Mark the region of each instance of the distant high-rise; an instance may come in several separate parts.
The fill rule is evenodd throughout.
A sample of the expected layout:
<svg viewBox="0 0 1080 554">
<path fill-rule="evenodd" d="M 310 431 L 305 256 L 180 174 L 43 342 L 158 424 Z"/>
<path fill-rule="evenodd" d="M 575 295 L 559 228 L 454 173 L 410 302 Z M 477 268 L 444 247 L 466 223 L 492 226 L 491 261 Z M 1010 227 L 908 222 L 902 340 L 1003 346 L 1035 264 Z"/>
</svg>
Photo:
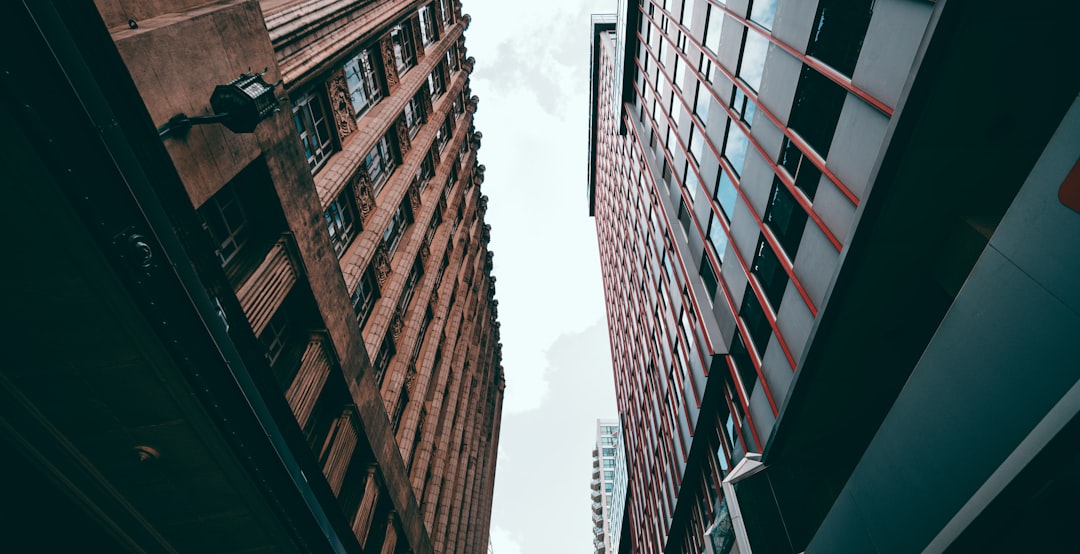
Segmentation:
<svg viewBox="0 0 1080 554">
<path fill-rule="evenodd" d="M 1070 28 L 1077 9 L 1060 2 L 1028 24 L 1010 3 L 902 0 L 625 0 L 617 13 L 592 18 L 589 210 L 596 220 L 628 479 L 626 526 L 632 553 L 728 551 L 739 541 L 738 552 L 910 552 L 947 547 L 1024 551 L 1073 535 L 1060 514 L 1076 515 L 1074 470 L 1080 406 L 1073 389 L 1079 378 L 1080 299 L 1074 285 L 1080 278 L 1080 184 L 1080 105 L 1076 104 L 1080 74 L 1069 69 L 1079 53 Z M 1020 85 L 1005 84 L 1013 74 L 1039 77 Z"/>
<path fill-rule="evenodd" d="M 596 446 L 593 451 L 593 478 L 591 483 L 593 503 L 592 507 L 593 515 L 594 549 L 598 554 L 617 552 L 618 534 L 624 507 L 626 476 L 620 428 L 617 420 L 597 419 Z"/>
<path fill-rule="evenodd" d="M 20 480 L 4 493 L 3 543 L 41 551 L 483 553 L 487 548 L 504 383 L 483 180 L 469 79 L 475 61 L 466 55 L 463 34 L 470 20 L 457 1 L 185 0 L 142 2 L 20 2 L 0 8 L 3 56 L 0 83 L 4 234 L 10 239 L 3 279 L 5 350 L 11 357 L 0 370 L 0 453 Z"/>
</svg>

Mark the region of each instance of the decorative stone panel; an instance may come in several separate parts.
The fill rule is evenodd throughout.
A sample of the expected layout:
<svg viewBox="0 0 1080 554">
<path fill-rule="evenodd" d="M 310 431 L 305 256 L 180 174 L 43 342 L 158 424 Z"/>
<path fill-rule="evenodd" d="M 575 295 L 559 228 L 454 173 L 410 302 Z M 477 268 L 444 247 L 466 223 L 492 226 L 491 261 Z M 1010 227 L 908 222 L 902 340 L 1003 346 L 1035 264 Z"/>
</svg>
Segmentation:
<svg viewBox="0 0 1080 554">
<path fill-rule="evenodd" d="M 380 39 L 380 49 L 382 56 L 383 67 L 387 85 L 388 95 L 393 93 L 399 81 L 399 77 L 397 73 L 394 54 L 393 45 L 390 34 L 388 33 Z"/>
<path fill-rule="evenodd" d="M 357 130 L 355 117 L 347 84 L 344 68 L 340 68 L 331 75 L 326 84 L 327 94 L 338 135 L 341 141 Z"/>
</svg>

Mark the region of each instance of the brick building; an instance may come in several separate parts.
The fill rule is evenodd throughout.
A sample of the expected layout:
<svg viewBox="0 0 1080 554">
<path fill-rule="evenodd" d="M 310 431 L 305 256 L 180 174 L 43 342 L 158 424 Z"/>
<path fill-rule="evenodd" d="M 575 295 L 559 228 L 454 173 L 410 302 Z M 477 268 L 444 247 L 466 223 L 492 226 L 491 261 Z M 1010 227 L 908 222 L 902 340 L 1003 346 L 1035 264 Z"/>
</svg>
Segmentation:
<svg viewBox="0 0 1080 554">
<path fill-rule="evenodd" d="M 592 17 L 589 209 L 596 221 L 629 483 L 623 552 L 834 552 L 998 551 L 1053 551 L 1073 534 L 1065 522 L 1075 515 L 1077 413 L 1077 311 L 1075 249 L 1080 237 L 1077 72 L 1067 69 L 1079 51 L 1068 27 L 1078 13 L 1066 3 L 1046 3 L 1037 22 L 1025 20 L 1010 3 L 906 0 L 624 0 L 615 14 Z M 1001 78 L 1013 71 L 1043 76 L 1035 86 L 1002 86 Z M 1007 107 L 1014 92 L 1024 96 L 1022 116 Z"/>
<path fill-rule="evenodd" d="M 22 237 L 42 216 L 55 221 L 39 238 L 56 246 L 45 251 L 23 240 L 10 254 L 23 262 L 4 277 L 6 339 L 24 347 L 1 372 L 3 453 L 27 477 L 4 496 L 8 542 L 37 541 L 39 549 L 182 551 L 484 552 L 487 545 L 504 383 L 483 180 L 484 167 L 476 161 L 481 139 L 472 122 L 478 101 L 468 87 L 474 60 L 467 56 L 463 34 L 470 20 L 456 0 L 413 1 L 255 0 L 131 2 L 100 0 L 92 3 L 43 3 L 2 7 L 4 48 L 23 53 L 3 60 L 4 198 L 5 233 Z M 273 87 L 278 109 L 242 133 L 220 124 L 183 125 L 183 117 L 215 114 L 216 87 L 256 74 Z M 48 519 L 61 515 L 81 537 L 46 532 Z"/>
</svg>

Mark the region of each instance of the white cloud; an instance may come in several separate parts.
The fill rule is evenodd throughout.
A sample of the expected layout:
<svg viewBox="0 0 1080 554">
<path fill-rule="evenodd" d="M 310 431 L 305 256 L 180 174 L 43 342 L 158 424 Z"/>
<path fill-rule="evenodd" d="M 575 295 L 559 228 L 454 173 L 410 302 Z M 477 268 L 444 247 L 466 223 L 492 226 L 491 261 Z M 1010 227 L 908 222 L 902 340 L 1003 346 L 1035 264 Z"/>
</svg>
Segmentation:
<svg viewBox="0 0 1080 554">
<path fill-rule="evenodd" d="M 513 533 L 499 526 L 493 526 L 492 529 L 490 539 L 495 554 L 522 554 L 521 546 L 515 539 Z"/>
</svg>

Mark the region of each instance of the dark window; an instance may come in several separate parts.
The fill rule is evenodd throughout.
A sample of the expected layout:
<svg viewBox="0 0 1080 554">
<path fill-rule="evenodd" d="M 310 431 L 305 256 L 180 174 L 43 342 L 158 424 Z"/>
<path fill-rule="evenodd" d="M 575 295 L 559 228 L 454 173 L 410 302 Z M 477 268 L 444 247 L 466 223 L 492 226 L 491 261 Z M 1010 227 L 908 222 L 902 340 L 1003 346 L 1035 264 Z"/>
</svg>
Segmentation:
<svg viewBox="0 0 1080 554">
<path fill-rule="evenodd" d="M 288 319 L 285 309 L 279 309 L 269 321 L 259 339 L 265 350 L 264 355 L 269 365 L 273 366 L 279 358 L 286 345 L 289 330 Z"/>
<path fill-rule="evenodd" d="M 399 398 L 392 415 L 391 418 L 392 427 L 395 432 L 398 430 L 402 417 L 409 400 L 408 389 L 403 387 L 400 392 Z"/>
<path fill-rule="evenodd" d="M 445 55 L 447 66 L 451 73 L 459 69 L 459 54 L 456 44 L 451 44 Z"/>
<path fill-rule="evenodd" d="M 350 186 L 346 186 L 336 199 L 332 202 L 324 212 L 324 216 L 332 245 L 336 253 L 339 257 L 343 254 L 351 241 L 362 228 L 357 219 L 354 204 L 353 190 Z"/>
<path fill-rule="evenodd" d="M 386 372 L 395 353 L 395 349 L 390 335 L 386 334 L 374 359 L 372 365 L 376 382 L 381 385 Z"/>
<path fill-rule="evenodd" d="M 425 190 L 434 174 L 434 169 L 433 154 L 430 150 L 424 157 L 418 170 L 415 178 L 417 186 L 417 190 L 421 192 Z"/>
<path fill-rule="evenodd" d="M 411 24 L 407 24 L 395 26 L 390 32 L 390 36 L 393 49 L 394 61 L 396 67 L 399 75 L 403 75 L 412 67 L 416 64 L 416 54 L 413 34 Z"/>
<path fill-rule="evenodd" d="M 843 88 L 809 66 L 804 65 L 796 91 L 789 119 L 788 126 L 797 132 L 823 157 L 827 156 L 831 143 L 847 93 Z"/>
<path fill-rule="evenodd" d="M 453 120 L 448 116 L 444 121 L 437 131 L 435 141 L 439 151 L 443 150 L 449 141 L 452 135 L 453 124 Z"/>
<path fill-rule="evenodd" d="M 759 241 L 751 268 L 751 272 L 758 277 L 766 297 L 774 312 L 778 312 L 789 279 L 777 256 L 763 235 L 759 234 Z"/>
<path fill-rule="evenodd" d="M 794 197 L 783 184 L 778 177 L 774 177 L 773 187 L 770 197 L 770 202 L 765 211 L 764 223 L 771 229 L 790 260 L 795 259 L 808 216 L 804 209 L 796 201 Z"/>
<path fill-rule="evenodd" d="M 736 370 L 745 389 L 745 393 L 749 397 L 755 387 L 758 378 L 756 370 L 749 353 L 739 334 L 735 333 L 729 353 L 729 354 L 736 367 Z"/>
<path fill-rule="evenodd" d="M 442 64 L 437 64 L 427 79 L 431 98 L 434 103 L 437 100 L 445 93 L 446 87 L 446 83 L 444 70 Z"/>
<path fill-rule="evenodd" d="M 873 11 L 874 0 L 820 0 L 807 47 L 807 54 L 819 59 L 838 71 L 849 77 L 853 74 Z"/>
<path fill-rule="evenodd" d="M 813 201 L 822 173 L 804 153 L 789 138 L 785 137 L 782 142 L 780 156 L 778 162 L 792 176 L 795 186 L 804 192 L 809 200 Z"/>
<path fill-rule="evenodd" d="M 388 179 L 396 165 L 396 161 L 393 156 L 388 138 L 385 136 L 378 141 L 365 158 L 364 165 L 374 189 L 377 193 Z"/>
<path fill-rule="evenodd" d="M 403 113 L 410 138 L 415 136 L 422 124 L 424 115 L 421 103 L 417 97 L 413 97 L 405 105 Z"/>
<path fill-rule="evenodd" d="M 758 353 L 763 353 L 771 336 L 772 330 L 764 311 L 750 285 L 748 284 L 745 290 L 739 316 L 745 322 L 751 340 Z"/>
<path fill-rule="evenodd" d="M 387 248 L 388 256 L 392 258 L 406 229 L 412 221 L 412 214 L 408 199 L 404 199 L 399 206 L 383 235 L 383 240 Z"/>
<path fill-rule="evenodd" d="M 718 285 L 718 280 L 709 260 L 707 254 L 703 253 L 700 265 L 700 271 L 699 273 L 706 288 L 709 293 L 709 298 L 711 302 L 716 296 Z"/>
<path fill-rule="evenodd" d="M 680 200 L 680 204 L 678 214 L 678 219 L 685 233 L 689 236 L 691 221 L 690 213 L 684 201 Z"/>
<path fill-rule="evenodd" d="M 403 287 L 402 295 L 399 301 L 399 308 L 402 313 L 406 311 L 415 292 L 416 285 L 423 273 L 423 267 L 420 259 L 417 259 L 414 263 L 412 268 Z"/>
<path fill-rule="evenodd" d="M 248 218 L 236 191 L 236 187 L 231 184 L 225 187 L 211 198 L 200 211 L 206 223 L 217 248 L 216 253 L 222 267 L 226 267 L 235 259 L 237 254 L 247 243 L 249 236 Z"/>
<path fill-rule="evenodd" d="M 344 68 L 351 100 L 357 119 L 363 114 L 382 97 L 382 91 L 377 73 L 377 54 L 374 48 L 363 49 L 355 56 L 346 62 Z"/>
<path fill-rule="evenodd" d="M 453 18 L 452 4 L 451 0 L 439 0 L 440 10 L 442 17 L 444 26 L 452 24 Z"/>
<path fill-rule="evenodd" d="M 320 95 L 312 93 L 305 93 L 293 105 L 294 118 L 310 168 L 313 172 L 323 164 L 333 151 L 333 142 L 332 127 L 326 113 L 323 100 Z"/>
<path fill-rule="evenodd" d="M 360 329 L 363 329 L 367 320 L 371 314 L 376 301 L 380 295 L 378 287 L 373 270 L 369 267 L 364 273 L 356 289 L 353 293 L 351 299 Z"/>
<path fill-rule="evenodd" d="M 435 22 L 434 11 L 434 5 L 430 4 L 425 6 L 421 6 L 418 11 L 421 32 L 422 44 L 427 45 L 437 40 L 438 36 L 437 26 Z"/>
</svg>

